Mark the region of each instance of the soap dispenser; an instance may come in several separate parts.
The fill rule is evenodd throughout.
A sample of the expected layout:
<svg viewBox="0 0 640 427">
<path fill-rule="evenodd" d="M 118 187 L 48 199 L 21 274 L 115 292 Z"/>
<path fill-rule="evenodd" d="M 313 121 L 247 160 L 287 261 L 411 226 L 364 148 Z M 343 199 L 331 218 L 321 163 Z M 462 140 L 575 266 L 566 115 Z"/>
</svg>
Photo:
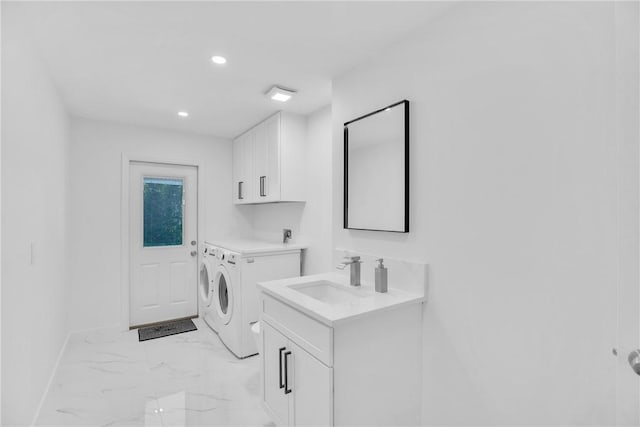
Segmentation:
<svg viewBox="0 0 640 427">
<path fill-rule="evenodd" d="M 375 260 L 379 263 L 375 269 L 375 292 L 386 293 L 387 291 L 387 268 L 383 264 L 383 259 L 382 258 Z"/>
</svg>

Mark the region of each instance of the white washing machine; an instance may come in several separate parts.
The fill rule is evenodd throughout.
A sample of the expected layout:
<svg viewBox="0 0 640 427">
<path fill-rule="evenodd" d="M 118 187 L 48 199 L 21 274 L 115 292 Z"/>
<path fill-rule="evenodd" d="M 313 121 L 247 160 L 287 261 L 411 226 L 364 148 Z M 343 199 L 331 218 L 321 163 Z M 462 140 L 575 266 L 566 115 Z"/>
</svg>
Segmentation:
<svg viewBox="0 0 640 427">
<path fill-rule="evenodd" d="M 202 259 L 199 272 L 199 290 L 198 294 L 199 306 L 199 315 L 209 327 L 216 331 L 218 330 L 217 321 L 218 317 L 215 313 L 215 305 L 213 305 L 215 295 L 214 286 L 215 270 L 217 266 L 217 248 L 205 242 Z"/>
<path fill-rule="evenodd" d="M 258 354 L 258 349 L 250 328 L 259 319 L 257 282 L 299 276 L 301 269 L 301 251 L 305 247 L 300 245 L 281 245 L 243 240 L 211 243 L 217 252 L 215 272 L 213 278 L 213 296 L 212 305 L 214 309 L 209 311 L 215 316 L 212 327 L 218 334 L 222 341 L 233 354 L 240 358 Z"/>
</svg>

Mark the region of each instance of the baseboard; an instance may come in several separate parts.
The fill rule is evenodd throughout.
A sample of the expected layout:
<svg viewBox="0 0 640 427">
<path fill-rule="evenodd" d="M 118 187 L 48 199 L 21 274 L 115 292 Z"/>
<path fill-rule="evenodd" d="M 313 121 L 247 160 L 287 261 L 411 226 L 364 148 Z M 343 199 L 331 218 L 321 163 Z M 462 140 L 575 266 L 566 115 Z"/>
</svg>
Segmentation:
<svg viewBox="0 0 640 427">
<path fill-rule="evenodd" d="M 95 331 L 102 330 L 106 330 L 110 329 L 117 330 L 120 332 L 125 332 L 129 329 L 125 330 L 121 330 L 120 325 L 118 324 L 113 324 L 111 325 L 94 327 L 83 329 L 79 329 L 69 332 L 70 335 Z"/>
<path fill-rule="evenodd" d="M 74 332 L 68 332 L 68 333 L 58 354 L 56 361 L 54 365 L 48 382 L 42 395 L 33 419 L 31 425 L 34 426 L 40 414 L 42 407 L 47 396 L 52 383 L 59 366 L 59 364 L 68 344 L 70 337 Z"/>
<path fill-rule="evenodd" d="M 34 416 L 31 426 L 35 425 L 38 418 L 41 410 L 54 378 L 59 366 L 59 364 L 70 339 L 71 336 L 75 334 L 84 333 L 98 330 L 111 329 L 116 329 L 120 330 L 120 325 L 116 324 L 115 325 L 98 327 L 69 331 L 58 354 L 57 358 L 48 382 L 43 393 Z"/>
</svg>

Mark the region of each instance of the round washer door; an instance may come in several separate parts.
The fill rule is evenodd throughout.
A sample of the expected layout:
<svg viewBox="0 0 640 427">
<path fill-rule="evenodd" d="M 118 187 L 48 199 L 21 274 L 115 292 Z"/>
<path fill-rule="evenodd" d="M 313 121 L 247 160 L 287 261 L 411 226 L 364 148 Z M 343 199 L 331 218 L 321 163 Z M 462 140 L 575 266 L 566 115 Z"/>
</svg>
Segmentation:
<svg viewBox="0 0 640 427">
<path fill-rule="evenodd" d="M 208 307 L 211 305 L 213 298 L 213 284 L 211 278 L 211 267 L 209 262 L 203 261 L 200 267 L 199 277 L 199 281 L 200 297 L 206 307 Z"/>
<path fill-rule="evenodd" d="M 214 283 L 214 293 L 218 297 L 214 298 L 214 303 L 217 312 L 224 325 L 229 324 L 232 314 L 234 297 L 232 284 L 227 270 L 223 265 L 219 265 L 216 272 Z"/>
</svg>

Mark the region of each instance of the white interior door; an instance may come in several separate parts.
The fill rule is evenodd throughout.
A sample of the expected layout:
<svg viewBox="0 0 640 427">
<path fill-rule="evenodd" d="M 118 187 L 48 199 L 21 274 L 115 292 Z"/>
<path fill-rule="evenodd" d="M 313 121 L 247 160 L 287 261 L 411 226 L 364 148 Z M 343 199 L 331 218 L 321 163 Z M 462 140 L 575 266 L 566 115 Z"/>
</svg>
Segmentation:
<svg viewBox="0 0 640 427">
<path fill-rule="evenodd" d="M 130 295 L 130 327 L 197 315 L 197 167 L 189 166 L 130 162 L 129 187 Z"/>
<path fill-rule="evenodd" d="M 615 2 L 614 6 L 615 14 L 616 106 L 616 119 L 615 124 L 618 147 L 618 202 L 619 242 L 618 309 L 616 350 L 617 356 L 616 379 L 616 425 L 621 426 L 640 426 L 640 372 L 634 372 L 634 363 L 638 371 L 640 361 L 635 357 L 640 348 L 640 151 L 639 147 L 640 131 L 639 127 L 640 103 L 638 96 L 640 89 L 639 72 L 640 43 L 638 35 L 640 31 L 640 5 L 636 2 Z"/>
</svg>

